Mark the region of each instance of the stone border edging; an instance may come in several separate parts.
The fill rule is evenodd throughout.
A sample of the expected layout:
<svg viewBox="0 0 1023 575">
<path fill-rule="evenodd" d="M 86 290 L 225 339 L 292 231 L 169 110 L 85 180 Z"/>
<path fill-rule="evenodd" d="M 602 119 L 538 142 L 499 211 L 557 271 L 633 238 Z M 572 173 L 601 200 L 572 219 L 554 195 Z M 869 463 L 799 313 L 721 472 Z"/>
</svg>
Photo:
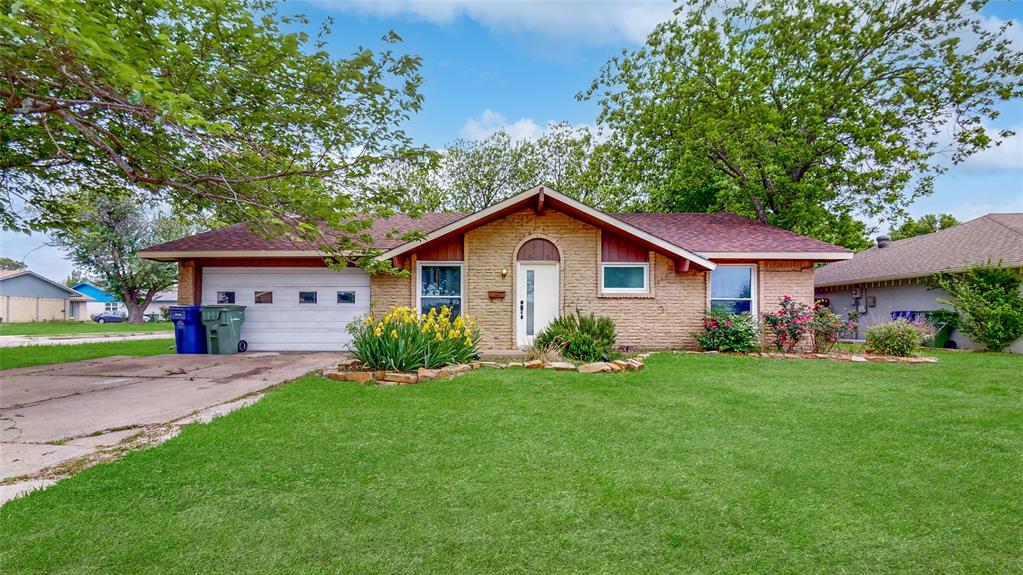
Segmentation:
<svg viewBox="0 0 1023 575">
<path fill-rule="evenodd" d="M 725 355 L 780 359 L 813 359 L 865 363 L 894 363 L 907 364 L 938 363 L 938 358 L 926 356 L 910 356 L 904 357 L 872 354 L 868 353 L 857 354 L 849 353 L 815 353 L 809 352 L 793 353 L 771 352 L 749 352 L 745 353 L 739 352 L 699 351 L 676 351 L 675 354 L 715 355 L 719 354 Z"/>
<path fill-rule="evenodd" d="M 465 364 L 455 364 L 436 369 L 420 368 L 415 373 L 378 370 L 374 371 L 361 369 L 362 364 L 358 360 L 348 359 L 339 363 L 337 371 L 324 372 L 322 376 L 337 381 L 345 381 L 382 386 L 404 386 L 416 384 L 436 379 L 450 379 L 481 368 L 496 369 L 518 368 L 531 369 L 549 369 L 559 371 L 573 371 L 579 373 L 621 373 L 629 371 L 637 371 L 643 368 L 645 359 L 650 353 L 645 353 L 629 359 L 587 363 L 578 365 L 565 361 L 545 362 L 541 360 L 534 360 L 522 362 L 512 361 L 505 363 L 490 361 L 476 361 Z"/>
</svg>

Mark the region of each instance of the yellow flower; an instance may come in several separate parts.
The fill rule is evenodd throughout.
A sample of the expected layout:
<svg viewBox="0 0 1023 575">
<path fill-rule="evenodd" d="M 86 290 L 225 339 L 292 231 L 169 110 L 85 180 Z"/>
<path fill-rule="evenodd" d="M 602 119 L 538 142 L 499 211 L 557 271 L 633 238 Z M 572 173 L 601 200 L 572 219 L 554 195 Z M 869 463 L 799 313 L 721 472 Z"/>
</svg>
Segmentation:
<svg viewBox="0 0 1023 575">
<path fill-rule="evenodd" d="M 461 336 L 461 333 L 457 330 L 453 329 L 449 331 L 448 336 L 449 339 L 455 339 Z"/>
<path fill-rule="evenodd" d="M 455 328 L 461 329 L 465 326 L 465 322 L 462 316 L 459 316 L 455 319 L 454 324 Z"/>
<path fill-rule="evenodd" d="M 466 346 L 472 346 L 473 344 L 472 338 L 468 336 L 467 335 L 464 341 L 464 342 Z"/>
<path fill-rule="evenodd" d="M 390 331 L 390 336 L 393 338 L 397 338 L 398 336 L 398 335 L 397 331 L 392 329 L 391 333 Z"/>
<path fill-rule="evenodd" d="M 372 314 L 368 314 L 364 321 L 365 325 L 371 325 L 374 323 L 374 319 Z"/>
<path fill-rule="evenodd" d="M 438 331 L 435 336 L 435 340 L 438 341 L 443 341 L 444 338 L 443 338 L 442 334 Z"/>
<path fill-rule="evenodd" d="M 374 330 L 374 336 L 379 337 L 383 334 L 383 329 L 382 325 L 378 325 Z"/>
</svg>

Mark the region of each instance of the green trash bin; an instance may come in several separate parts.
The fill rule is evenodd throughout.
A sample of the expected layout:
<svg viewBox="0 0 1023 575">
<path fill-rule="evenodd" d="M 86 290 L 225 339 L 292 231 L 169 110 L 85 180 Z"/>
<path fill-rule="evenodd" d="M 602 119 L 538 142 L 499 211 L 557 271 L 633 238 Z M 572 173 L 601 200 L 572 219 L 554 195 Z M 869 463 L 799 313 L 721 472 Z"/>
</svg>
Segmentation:
<svg viewBox="0 0 1023 575">
<path fill-rule="evenodd" d="M 201 312 L 202 321 L 206 329 L 207 347 L 207 354 L 232 354 L 247 351 L 247 342 L 241 339 L 241 327 L 244 321 L 245 311 L 245 306 L 239 305 L 210 305 L 202 307 Z"/>
<path fill-rule="evenodd" d="M 941 348 L 947 348 L 955 346 L 949 343 L 949 339 L 954 328 L 957 315 L 953 312 L 946 310 L 922 311 L 928 322 L 935 328 L 935 337 L 924 344 L 926 347 Z"/>
</svg>

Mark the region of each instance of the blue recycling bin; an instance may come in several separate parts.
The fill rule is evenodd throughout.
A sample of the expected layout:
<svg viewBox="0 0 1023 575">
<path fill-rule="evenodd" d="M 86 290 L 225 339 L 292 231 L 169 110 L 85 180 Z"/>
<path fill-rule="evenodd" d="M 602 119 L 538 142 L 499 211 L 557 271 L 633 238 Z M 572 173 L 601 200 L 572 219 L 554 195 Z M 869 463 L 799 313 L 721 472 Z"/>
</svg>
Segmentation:
<svg viewBox="0 0 1023 575">
<path fill-rule="evenodd" d="M 207 350 L 205 327 L 201 318 L 201 306 L 169 306 L 170 319 L 174 323 L 176 350 L 177 354 L 205 354 Z"/>
</svg>

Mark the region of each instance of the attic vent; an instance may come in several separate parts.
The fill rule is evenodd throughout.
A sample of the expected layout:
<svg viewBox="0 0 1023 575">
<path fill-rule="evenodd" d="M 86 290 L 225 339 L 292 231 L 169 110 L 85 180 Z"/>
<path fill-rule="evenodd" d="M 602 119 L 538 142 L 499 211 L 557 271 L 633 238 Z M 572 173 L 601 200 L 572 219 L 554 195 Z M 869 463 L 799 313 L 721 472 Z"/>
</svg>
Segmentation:
<svg viewBox="0 0 1023 575">
<path fill-rule="evenodd" d="M 876 244 L 878 248 L 883 248 L 887 247 L 890 243 L 890 237 L 886 235 L 881 235 L 876 237 Z"/>
</svg>

